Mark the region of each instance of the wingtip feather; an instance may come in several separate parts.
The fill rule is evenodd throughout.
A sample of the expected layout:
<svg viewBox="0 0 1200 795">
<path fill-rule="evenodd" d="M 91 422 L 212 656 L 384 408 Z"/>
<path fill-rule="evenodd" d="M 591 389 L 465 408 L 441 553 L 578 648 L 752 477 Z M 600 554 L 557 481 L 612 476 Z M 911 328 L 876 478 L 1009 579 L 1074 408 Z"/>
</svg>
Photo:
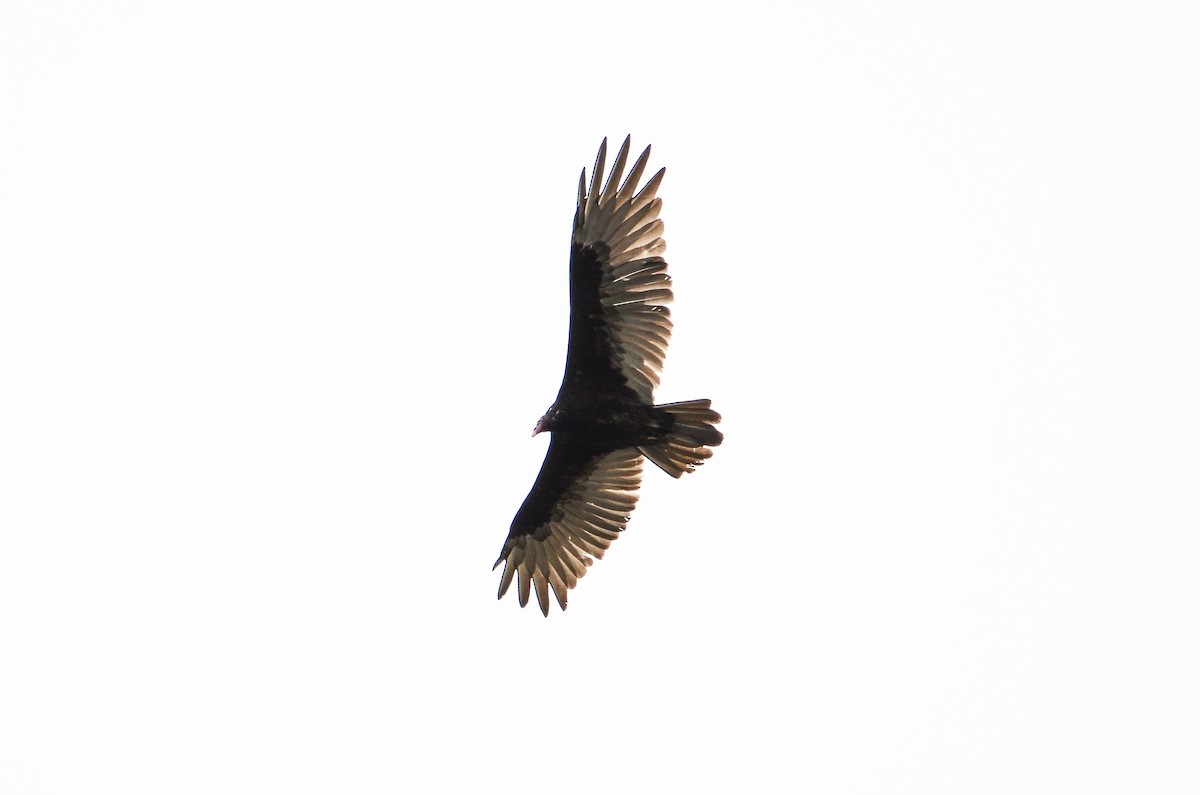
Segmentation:
<svg viewBox="0 0 1200 795">
<path fill-rule="evenodd" d="M 627 135 L 619 150 L 601 194 L 600 200 L 602 204 L 611 201 L 621 180 L 627 160 L 631 141 L 631 135 Z"/>
<path fill-rule="evenodd" d="M 637 159 L 617 194 L 617 201 L 624 201 L 631 197 L 647 165 L 652 146 L 648 145 Z"/>
<path fill-rule="evenodd" d="M 606 161 L 607 139 L 606 136 L 601 143 L 593 169 L 592 177 L 588 188 L 587 205 L 589 211 L 594 209 L 597 205 L 599 201 L 599 193 L 598 189 L 602 172 Z"/>
</svg>

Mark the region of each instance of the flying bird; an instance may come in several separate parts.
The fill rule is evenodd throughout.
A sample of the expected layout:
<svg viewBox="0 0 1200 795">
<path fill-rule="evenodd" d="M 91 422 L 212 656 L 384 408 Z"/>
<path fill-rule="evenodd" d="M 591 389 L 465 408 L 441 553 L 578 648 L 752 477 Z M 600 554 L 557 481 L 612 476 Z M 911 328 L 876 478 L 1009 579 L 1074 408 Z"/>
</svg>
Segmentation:
<svg viewBox="0 0 1200 795">
<path fill-rule="evenodd" d="M 589 185 L 581 172 L 571 243 L 570 268 L 570 326 L 565 373 L 557 398 L 535 426 L 533 433 L 551 432 L 549 448 L 534 485 L 514 519 L 495 568 L 504 564 L 498 595 L 501 599 L 516 579 L 521 607 L 527 605 L 532 587 L 544 616 L 548 615 L 550 589 L 562 610 L 567 608 L 568 592 L 626 527 L 637 500 L 644 456 L 675 479 L 704 462 L 724 437 L 714 426 L 721 418 L 707 399 L 655 405 L 654 398 L 672 326 L 667 306 L 673 298 L 667 268 L 660 199 L 655 197 L 666 171 L 661 169 L 637 190 L 651 151 L 648 145 L 622 182 L 631 143 L 627 136 L 602 187 L 600 181 L 605 164 L 607 140 L 602 141 Z"/>
</svg>

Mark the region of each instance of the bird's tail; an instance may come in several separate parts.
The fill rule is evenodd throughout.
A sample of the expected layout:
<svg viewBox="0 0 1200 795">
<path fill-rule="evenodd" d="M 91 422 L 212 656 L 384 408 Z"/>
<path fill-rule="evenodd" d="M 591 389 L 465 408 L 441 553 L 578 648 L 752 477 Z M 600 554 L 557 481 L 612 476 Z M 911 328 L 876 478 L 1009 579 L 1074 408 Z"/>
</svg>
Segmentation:
<svg viewBox="0 0 1200 795">
<path fill-rule="evenodd" d="M 679 478 L 686 472 L 691 472 L 713 454 L 711 448 L 721 444 L 724 436 L 713 426 L 721 420 L 720 414 L 710 408 L 711 400 L 701 399 L 655 406 L 671 415 L 674 421 L 667 436 L 655 442 L 640 446 L 640 451 L 651 461 L 673 477 Z"/>
</svg>

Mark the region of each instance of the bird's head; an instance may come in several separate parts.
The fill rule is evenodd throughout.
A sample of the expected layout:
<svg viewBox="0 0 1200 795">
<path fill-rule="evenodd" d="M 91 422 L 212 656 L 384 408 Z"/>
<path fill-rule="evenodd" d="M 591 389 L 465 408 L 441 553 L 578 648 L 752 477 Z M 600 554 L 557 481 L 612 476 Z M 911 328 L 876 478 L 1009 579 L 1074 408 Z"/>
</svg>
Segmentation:
<svg viewBox="0 0 1200 795">
<path fill-rule="evenodd" d="M 532 436 L 537 437 L 535 436 L 544 431 L 553 431 L 553 424 L 557 414 L 557 410 L 556 406 L 552 406 L 547 411 L 537 422 L 533 430 Z"/>
</svg>

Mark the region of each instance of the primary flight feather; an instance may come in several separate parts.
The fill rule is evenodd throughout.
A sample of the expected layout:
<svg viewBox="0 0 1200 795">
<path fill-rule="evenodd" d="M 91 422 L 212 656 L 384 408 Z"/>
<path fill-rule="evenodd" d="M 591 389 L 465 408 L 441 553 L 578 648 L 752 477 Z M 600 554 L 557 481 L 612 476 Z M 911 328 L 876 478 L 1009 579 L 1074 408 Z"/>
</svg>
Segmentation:
<svg viewBox="0 0 1200 795">
<path fill-rule="evenodd" d="M 599 184 L 605 163 L 607 138 L 601 145 L 589 184 L 581 173 L 572 237 L 570 263 L 570 328 L 565 373 L 557 398 L 533 430 L 551 432 L 550 446 L 536 481 L 514 519 L 496 566 L 504 565 L 498 596 L 503 597 L 515 579 L 522 607 L 535 591 L 541 611 L 548 615 L 550 590 L 565 611 L 568 593 L 625 527 L 638 498 L 643 456 L 677 479 L 705 461 L 724 437 L 714 426 L 721 420 L 707 399 L 656 405 L 654 399 L 672 326 L 667 305 L 672 299 L 659 214 L 663 201 L 655 197 L 666 170 L 661 168 L 638 190 L 651 150 L 647 146 L 622 182 L 631 143 L 627 136 L 603 185 Z"/>
</svg>

